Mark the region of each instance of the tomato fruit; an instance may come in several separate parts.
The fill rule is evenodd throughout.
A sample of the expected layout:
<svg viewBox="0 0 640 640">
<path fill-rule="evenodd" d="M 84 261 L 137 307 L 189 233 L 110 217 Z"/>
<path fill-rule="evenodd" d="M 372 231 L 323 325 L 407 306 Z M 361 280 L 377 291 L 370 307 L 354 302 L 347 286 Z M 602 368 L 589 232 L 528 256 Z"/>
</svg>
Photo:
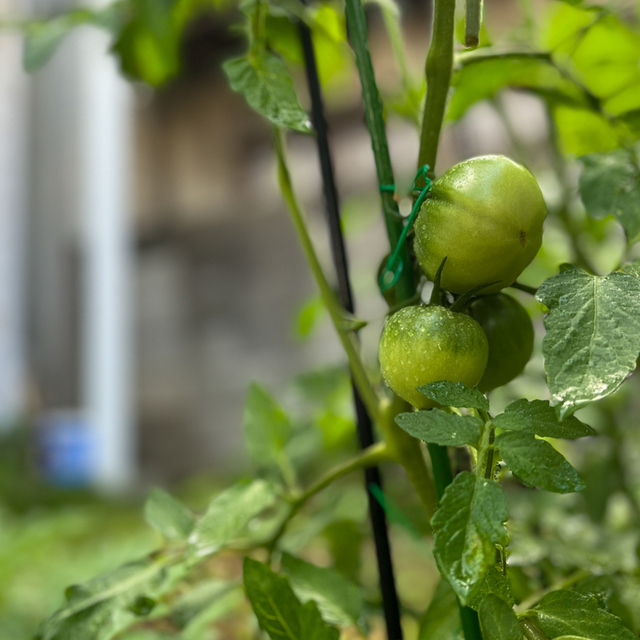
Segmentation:
<svg viewBox="0 0 640 640">
<path fill-rule="evenodd" d="M 419 392 L 417 387 L 439 380 L 461 381 L 471 387 L 475 386 L 482 377 L 488 358 L 488 346 L 487 337 L 477 322 L 467 315 L 451 311 L 441 306 L 413 306 L 403 307 L 386 320 L 379 347 L 379 356 L 382 374 L 389 387 L 399 396 L 421 410 L 432 407 L 435 403 Z"/>
<path fill-rule="evenodd" d="M 478 386 L 483 393 L 508 383 L 520 374 L 531 357 L 534 339 L 534 332 L 531 320 L 527 312 L 517 300 L 505 294 L 497 294 L 478 298 L 468 306 L 467 312 L 483 329 L 488 339 L 489 351 L 487 366 Z"/>
<path fill-rule="evenodd" d="M 447 256 L 447 262 L 442 273 L 441 286 L 451 292 L 461 294 L 484 284 L 498 283 L 481 291 L 482 295 L 494 293 L 513 283 L 538 252 L 542 239 L 542 230 L 546 209 L 542 194 L 534 177 L 526 168 L 503 156 L 483 156 L 462 162 L 449 169 L 433 185 L 429 196 L 423 204 L 415 223 L 414 251 L 427 277 L 432 280 L 443 259 Z"/>
</svg>

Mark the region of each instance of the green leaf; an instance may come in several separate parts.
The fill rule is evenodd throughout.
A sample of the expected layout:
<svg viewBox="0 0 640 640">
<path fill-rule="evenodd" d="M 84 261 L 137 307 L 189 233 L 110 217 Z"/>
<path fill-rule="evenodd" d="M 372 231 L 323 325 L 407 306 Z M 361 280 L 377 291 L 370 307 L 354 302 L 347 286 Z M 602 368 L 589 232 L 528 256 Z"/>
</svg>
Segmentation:
<svg viewBox="0 0 640 640">
<path fill-rule="evenodd" d="M 517 617 L 511 606 L 507 604 L 497 596 L 490 594 L 483 599 L 479 609 L 479 619 L 483 637 L 492 640 L 522 640 L 523 636 L 523 632 Z"/>
<path fill-rule="evenodd" d="M 259 479 L 249 483 L 237 484 L 225 490 L 212 501 L 203 516 L 197 523 L 188 541 L 195 547 L 197 555 L 206 555 L 217 551 L 229 543 L 233 538 L 237 537 L 251 520 L 263 511 L 275 503 L 276 497 L 273 486 L 264 480 Z"/>
<path fill-rule="evenodd" d="M 592 276 L 572 265 L 544 282 L 537 292 L 537 299 L 550 309 L 545 319 L 546 335 L 543 341 L 543 352 L 552 405 L 560 405 L 560 416 L 564 417 L 586 403 L 609 395 L 620 386 L 628 374 L 635 370 L 637 357 L 640 352 L 640 280 L 626 273 L 614 272 L 606 276 Z"/>
<path fill-rule="evenodd" d="M 592 640 L 637 640 L 637 636 L 625 626 L 618 617 L 599 608 L 596 599 L 573 591 L 565 590 L 559 590 L 546 595 L 538 605 L 534 608 L 540 625 L 545 633 L 554 638 L 558 636 L 567 635 L 583 636 Z"/>
<path fill-rule="evenodd" d="M 232 583 L 221 580 L 206 580 L 190 586 L 189 590 L 180 595 L 172 606 L 170 616 L 170 621 L 181 629 L 185 628 L 213 603 L 215 603 L 236 586 Z"/>
<path fill-rule="evenodd" d="M 447 119 L 458 120 L 471 105 L 480 100 L 493 97 L 498 91 L 506 87 L 514 87 L 528 90 L 545 95 L 552 93 L 559 99 L 570 100 L 579 103 L 584 102 L 583 93 L 572 83 L 568 81 L 554 64 L 547 53 L 526 53 L 489 54 L 480 53 L 468 55 L 462 58 L 462 65 L 454 74 L 452 81 L 453 93 L 447 112 Z"/>
<path fill-rule="evenodd" d="M 245 403 L 244 414 L 244 423 L 245 439 L 248 450 L 253 459 L 262 464 L 276 464 L 281 455 L 291 433 L 291 424 L 287 415 L 268 392 L 258 383 L 253 382 L 249 387 Z"/>
<path fill-rule="evenodd" d="M 173 12 L 185 7 L 185 3 L 168 0 L 139 0 L 128 3 L 127 21 L 119 33 L 112 50 L 120 56 L 121 67 L 124 73 L 134 79 L 142 80 L 152 86 L 156 87 L 162 85 L 179 74 L 181 63 L 182 28 L 186 19 L 185 14 L 178 21 Z"/>
<path fill-rule="evenodd" d="M 512 607 L 516 603 L 512 593 L 509 579 L 494 566 L 491 566 L 487 572 L 476 593 L 468 600 L 467 605 L 477 611 L 485 596 L 491 594 L 497 596 Z"/>
<path fill-rule="evenodd" d="M 126 628 L 142 614 L 142 603 L 154 602 L 153 597 L 170 586 L 171 582 L 162 564 L 149 558 L 125 564 L 115 570 L 81 585 L 76 585 L 67 589 L 65 604 L 41 625 L 37 636 L 39 640 L 83 640 L 87 638 L 94 640 L 108 640 L 120 631 Z"/>
<path fill-rule="evenodd" d="M 571 54 L 571 62 L 578 78 L 590 92 L 603 100 L 604 110 L 609 113 L 616 114 L 640 107 L 640 70 L 638 63 L 640 56 L 640 36 L 619 20 L 612 12 L 596 21 L 581 35 Z"/>
<path fill-rule="evenodd" d="M 330 569 L 318 567 L 288 554 L 284 553 L 281 560 L 282 572 L 288 575 L 290 583 L 297 597 L 304 603 L 310 600 L 315 601 L 323 618 L 330 623 L 343 627 L 357 624 L 363 608 L 364 603 L 360 588 L 336 572 Z"/>
<path fill-rule="evenodd" d="M 327 315 L 327 310 L 320 296 L 313 296 L 305 302 L 298 312 L 295 321 L 294 329 L 296 337 L 302 339 L 308 338 L 311 335 L 321 319 Z"/>
<path fill-rule="evenodd" d="M 462 638 L 461 633 L 462 628 L 457 597 L 450 585 L 444 580 L 440 580 L 429 606 L 420 619 L 419 640 L 457 640 Z"/>
<path fill-rule="evenodd" d="M 640 173 L 633 152 L 629 150 L 615 150 L 607 153 L 590 154 L 579 158 L 584 167 L 579 182 L 580 195 L 587 211 L 591 216 L 597 219 L 613 214 L 622 225 L 629 242 L 633 243 L 640 239 Z"/>
<path fill-rule="evenodd" d="M 263 564 L 245 556 L 243 568 L 244 584 L 248 597 L 261 629 L 267 633 L 272 640 L 338 640 L 339 632 L 336 628 L 326 624 L 322 619 L 315 603 L 310 601 L 303 605 L 296 597 L 287 579 L 276 574 Z"/>
<path fill-rule="evenodd" d="M 554 60 L 559 64 L 593 95 L 601 99 L 604 110 L 612 115 L 640 107 L 640 72 L 637 61 L 640 56 L 640 35 L 625 24 L 611 11 L 604 7 L 584 5 L 580 6 L 557 5 L 546 27 L 546 46 L 553 51 Z"/>
<path fill-rule="evenodd" d="M 194 515 L 185 505 L 168 493 L 155 487 L 150 493 L 144 505 L 144 514 L 147 521 L 155 530 L 168 540 L 179 540 L 186 539 L 191 532 L 195 523 Z"/>
<path fill-rule="evenodd" d="M 509 539 L 503 523 L 508 519 L 505 499 L 499 484 L 491 480 L 480 478 L 468 472 L 461 472 L 446 489 L 439 508 L 430 522 L 436 531 L 433 553 L 440 572 L 447 579 L 464 605 L 495 561 L 496 544 L 506 545 Z"/>
<path fill-rule="evenodd" d="M 597 598 L 599 607 L 617 616 L 624 622 L 627 627 L 633 629 L 633 615 L 621 595 L 617 578 L 609 575 L 592 575 L 576 585 L 575 590 L 587 595 Z"/>
<path fill-rule="evenodd" d="M 228 77 L 232 89 L 243 94 L 249 105 L 264 116 L 275 126 L 305 132 L 310 132 L 307 115 L 299 104 L 292 80 L 286 67 L 280 58 L 265 51 L 254 51 L 243 57 L 228 60 L 223 64 L 223 68 Z"/>
<path fill-rule="evenodd" d="M 194 585 L 190 585 L 189 590 L 179 597 L 172 609 L 170 616 L 171 622 L 180 628 L 179 640 L 204 640 L 210 636 L 212 623 L 229 614 L 244 602 L 244 594 L 237 584 L 214 580 L 208 580 Z"/>
<path fill-rule="evenodd" d="M 617 122 L 621 123 L 627 130 L 630 137 L 637 141 L 640 136 L 640 109 L 636 109 L 623 114 L 617 117 Z"/>
<path fill-rule="evenodd" d="M 495 442 L 505 463 L 524 484 L 531 487 L 538 487 L 556 493 L 566 493 L 583 490 L 585 485 L 575 469 L 570 464 L 554 447 L 547 442 L 536 438 L 533 434 L 515 431 L 508 431 L 497 436 Z"/>
<path fill-rule="evenodd" d="M 623 265 L 621 269 L 624 273 L 628 274 L 639 280 L 640 280 L 640 259 L 636 259 L 630 263 Z"/>
<path fill-rule="evenodd" d="M 563 153 L 567 155 L 582 156 L 595 152 L 607 152 L 620 146 L 620 140 L 617 132 L 610 120 L 590 107 L 577 106 L 556 101 L 551 101 L 552 112 L 558 136 L 558 145 Z"/>
<path fill-rule="evenodd" d="M 420 392 L 441 405 L 462 408 L 473 408 L 489 411 L 489 402 L 481 392 L 474 388 L 469 388 L 462 382 L 453 382 L 444 380 L 432 382 L 417 388 Z"/>
<path fill-rule="evenodd" d="M 556 56 L 564 59 L 573 52 L 580 38 L 584 35 L 585 31 L 602 17 L 602 10 L 598 7 L 571 6 L 558 4 L 555 9 L 548 17 L 544 26 L 543 45 L 546 49 L 553 51 Z"/>
<path fill-rule="evenodd" d="M 555 410 L 550 405 L 548 401 L 519 399 L 508 405 L 504 413 L 497 416 L 493 419 L 493 424 L 500 429 L 528 432 L 543 437 L 574 439 L 594 435 L 595 431 L 590 427 L 579 420 L 574 416 L 569 416 L 564 421 L 559 420 Z"/>
<path fill-rule="evenodd" d="M 360 526 L 350 519 L 344 519 L 330 522 L 326 527 L 323 532 L 329 543 L 331 554 L 334 560 L 334 568 L 340 573 L 353 581 L 357 581 L 360 573 L 361 557 L 361 549 L 364 536 Z"/>
<path fill-rule="evenodd" d="M 483 424 L 482 420 L 475 416 L 462 416 L 435 408 L 430 410 L 399 414 L 395 419 L 396 423 L 405 431 L 412 436 L 425 442 L 437 444 L 443 446 L 461 446 L 466 444 L 477 447 L 480 436 L 480 431 Z"/>
</svg>

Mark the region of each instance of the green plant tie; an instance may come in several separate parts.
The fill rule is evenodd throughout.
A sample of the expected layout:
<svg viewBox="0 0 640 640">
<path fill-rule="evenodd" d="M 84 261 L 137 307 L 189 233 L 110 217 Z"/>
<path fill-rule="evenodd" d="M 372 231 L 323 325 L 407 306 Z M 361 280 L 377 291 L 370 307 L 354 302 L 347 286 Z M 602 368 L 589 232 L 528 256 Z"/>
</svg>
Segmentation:
<svg viewBox="0 0 640 640">
<path fill-rule="evenodd" d="M 433 183 L 427 174 L 430 166 L 425 164 L 418 171 L 414 179 L 411 191 L 417 190 L 416 184 L 421 177 L 426 185 L 421 189 L 397 243 L 386 264 L 379 278 L 379 287 L 382 293 L 392 288 L 397 282 L 404 267 L 404 262 L 400 257 L 400 253 L 405 243 L 409 230 L 410 230 L 423 202 L 427 196 Z M 396 190 L 395 185 L 380 185 L 380 191 L 395 193 Z"/>
<path fill-rule="evenodd" d="M 408 531 L 416 540 L 423 540 L 422 536 L 413 525 L 397 504 L 387 495 L 386 495 L 378 484 L 373 482 L 368 485 L 369 490 L 385 512 L 388 519 L 391 523 L 396 524 Z"/>
</svg>

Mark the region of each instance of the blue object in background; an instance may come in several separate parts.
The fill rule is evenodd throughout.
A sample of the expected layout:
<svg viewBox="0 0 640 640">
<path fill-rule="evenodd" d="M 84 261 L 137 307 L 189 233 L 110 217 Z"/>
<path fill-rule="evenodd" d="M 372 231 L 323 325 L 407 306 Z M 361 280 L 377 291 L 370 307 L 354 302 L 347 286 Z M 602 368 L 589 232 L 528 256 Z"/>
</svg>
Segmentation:
<svg viewBox="0 0 640 640">
<path fill-rule="evenodd" d="M 96 467 L 96 458 L 97 444 L 95 431 L 91 430 L 87 420 L 82 414 L 75 412 L 52 412 L 42 416 L 38 427 L 38 465 L 40 472 L 46 481 L 53 485 L 68 488 L 81 488 L 90 485 L 94 480 L 94 471 Z"/>
</svg>

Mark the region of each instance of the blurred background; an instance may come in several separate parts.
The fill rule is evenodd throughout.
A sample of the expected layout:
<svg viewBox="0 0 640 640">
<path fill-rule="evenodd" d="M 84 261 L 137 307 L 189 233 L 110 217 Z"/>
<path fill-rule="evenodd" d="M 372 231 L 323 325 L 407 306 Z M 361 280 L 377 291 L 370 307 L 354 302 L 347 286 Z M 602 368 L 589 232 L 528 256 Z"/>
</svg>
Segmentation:
<svg viewBox="0 0 640 640">
<path fill-rule="evenodd" d="M 174 481 L 207 468 L 232 469 L 243 456 L 241 428 L 243 400 L 248 383 L 257 378 L 273 390 L 297 372 L 336 361 L 340 352 L 327 324 L 303 341 L 321 311 L 277 187 L 269 127 L 229 86 L 219 64 L 245 47 L 243 34 L 228 29 L 239 17 L 234 7 L 204 7 L 190 18 L 179 38 L 180 72 L 160 88 L 121 79 L 117 59 L 107 53 L 111 38 L 91 25 L 70 32 L 45 66 L 31 76 L 22 71 L 22 36 L 6 33 L 1 36 L 2 218 L 0 413 L 5 434 L 21 423 L 34 435 L 47 472 L 67 474 L 69 483 L 95 482 L 107 490 Z M 387 250 L 375 187 L 375 171 L 353 63 L 347 50 L 327 45 L 318 51 L 328 106 L 335 168 L 342 201 L 360 313 L 372 317 L 385 313 L 372 276 Z M 480 153 L 514 152 L 493 108 L 482 104 L 445 137 L 441 166 Z M 297 135 L 290 141 L 295 180 L 321 246 L 323 242 L 323 199 L 313 138 Z M 406 192 L 413 174 L 418 143 L 415 126 L 392 113 L 388 120 L 393 162 Z M 418 89 L 427 43 L 429 16 L 424 3 L 403 6 L 410 69 Z M 372 13 L 372 46 L 380 86 L 389 94 L 400 90 L 399 76 L 379 14 Z M 517 119 L 516 128 L 530 140 L 546 141 L 544 113 L 534 99 L 513 95 L 506 105 Z M 32 15 L 46 18 L 69 9 L 68 2 L 40 0 L 28 4 Z M 510 2 L 488 10 L 491 25 L 509 27 Z M 67 447 L 77 469 L 55 469 L 56 450 Z M 24 15 L 24 2 L 3 0 L 3 15 Z M 301 65 L 294 66 L 304 103 L 305 87 Z"/>
<path fill-rule="evenodd" d="M 154 537 L 144 527 L 136 505 L 151 485 L 179 488 L 197 508 L 215 487 L 250 468 L 243 444 L 243 410 L 247 386 L 257 380 L 286 404 L 303 382 L 319 388 L 330 375 L 340 380 L 332 418 L 341 417 L 340 432 L 325 432 L 325 437 L 355 447 L 349 392 L 338 342 L 323 312 L 277 187 L 269 125 L 229 88 L 220 63 L 246 47 L 235 3 L 191 1 L 160 52 L 141 37 L 135 19 L 116 41 L 107 31 L 86 24 L 70 31 L 64 19 L 41 37 L 41 51 L 26 51 L 16 21 L 62 15 L 72 7 L 62 0 L 0 0 L 0 17 L 6 27 L 0 34 L 0 433 L 0 637 L 23 638 L 59 603 L 63 588 L 153 547 Z M 376 188 L 374 164 L 354 64 L 346 44 L 315 39 L 327 106 L 332 148 L 359 316 L 372 321 L 363 333 L 364 349 L 372 365 L 386 307 L 374 282 L 378 266 L 388 250 Z M 551 207 L 563 196 L 551 167 L 547 118 L 540 100 L 507 90 L 493 100 L 478 103 L 444 133 L 437 173 L 458 161 L 478 154 L 503 153 L 521 160 L 522 147 Z M 407 68 L 398 69 L 379 9 L 370 12 L 370 38 L 376 74 L 387 105 L 388 134 L 399 190 L 408 193 L 419 148 L 415 121 L 422 94 L 421 76 L 428 43 L 430 5 L 406 0 L 401 5 Z M 321 184 L 313 138 L 293 133 L 289 141 L 294 179 L 320 250 L 330 271 Z M 537 354 L 523 378 L 495 396 L 498 406 L 514 396 L 546 397 L 540 353 L 541 311 L 531 297 L 522 297 L 537 323 Z M 521 280 L 536 285 L 572 256 L 568 241 L 550 220 L 542 253 Z M 309 108 L 299 46 L 289 18 L 274 16 L 269 23 L 292 70 L 303 106 Z M 484 7 L 493 36 L 517 38 L 527 21 L 514 2 L 498 0 Z M 594 259 L 603 271 L 612 268 L 626 249 L 623 233 L 611 220 L 599 226 L 601 248 Z M 326 28 L 345 31 L 340 5 L 323 9 Z M 24 72 L 32 54 L 51 58 L 33 74 Z M 542 15 L 553 3 L 536 3 Z"/>
</svg>

